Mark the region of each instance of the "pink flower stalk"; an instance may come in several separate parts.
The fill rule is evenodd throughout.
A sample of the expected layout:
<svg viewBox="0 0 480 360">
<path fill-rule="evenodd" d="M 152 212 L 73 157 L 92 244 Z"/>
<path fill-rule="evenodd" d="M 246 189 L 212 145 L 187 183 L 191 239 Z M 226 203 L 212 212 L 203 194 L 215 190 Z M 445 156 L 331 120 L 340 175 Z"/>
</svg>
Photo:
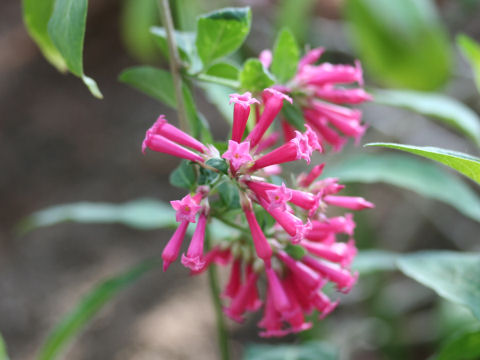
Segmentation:
<svg viewBox="0 0 480 360">
<path fill-rule="evenodd" d="M 224 313 L 228 316 L 233 320 L 239 322 L 243 322 L 243 315 L 246 309 L 249 304 L 251 293 L 256 285 L 258 278 L 258 274 L 251 272 L 248 276 L 246 282 L 241 287 L 237 294 L 233 299 L 229 307 L 224 308 Z"/>
<path fill-rule="evenodd" d="M 301 159 L 305 159 L 309 164 L 310 160 L 310 157 L 314 149 L 311 146 L 307 137 L 296 130 L 296 137 L 285 144 L 262 156 L 254 162 L 254 165 L 250 169 L 251 172 L 267 166 L 289 162 Z"/>
<path fill-rule="evenodd" d="M 281 316 L 280 312 L 276 310 L 272 293 L 268 289 L 266 297 L 266 302 L 264 311 L 264 315 L 258 324 L 259 328 L 260 327 L 266 330 L 261 332 L 260 332 L 259 336 L 268 338 L 271 337 L 278 337 L 285 336 L 289 332 L 282 329 L 283 325 Z"/>
<path fill-rule="evenodd" d="M 375 207 L 375 205 L 361 197 L 340 196 L 334 195 L 329 195 L 324 197 L 325 202 L 330 205 L 341 207 L 353 210 L 361 210 Z"/>
<path fill-rule="evenodd" d="M 179 254 L 181 245 L 185 236 L 187 228 L 189 224 L 189 220 L 183 220 L 165 247 L 162 253 L 163 265 L 163 271 L 165 272 L 168 268 L 170 264 L 176 260 Z"/>
<path fill-rule="evenodd" d="M 205 264 L 205 262 L 203 259 L 203 252 L 205 236 L 205 232 L 207 220 L 207 216 L 204 212 L 200 214 L 197 225 L 188 249 L 187 254 L 183 254 L 181 261 L 183 265 L 189 268 L 194 271 L 200 270 Z"/>
<path fill-rule="evenodd" d="M 268 290 L 273 299 L 273 303 L 274 307 L 278 312 L 282 313 L 288 310 L 291 306 L 290 302 L 280 281 L 280 280 L 275 272 L 272 267 L 268 267 L 265 269 L 268 281 Z"/>
<path fill-rule="evenodd" d="M 345 293 L 349 292 L 356 282 L 358 277 L 358 273 L 351 274 L 348 270 L 338 267 L 332 264 L 328 264 L 322 261 L 314 259 L 314 258 L 307 255 L 302 258 L 302 260 L 305 264 L 312 268 L 331 281 L 337 284 L 337 288 L 341 291 Z"/>
<path fill-rule="evenodd" d="M 286 95 L 272 88 L 264 89 L 264 95 L 267 99 L 266 98 L 264 109 L 257 123 L 252 131 L 247 137 L 246 140 L 249 140 L 252 148 L 254 148 L 260 141 L 265 133 L 272 123 L 275 118 L 278 114 L 283 106 L 283 100 L 286 100 L 292 103 L 292 99 Z"/>
<path fill-rule="evenodd" d="M 252 157 L 250 154 L 250 143 L 247 141 L 239 143 L 233 140 L 229 140 L 228 144 L 228 150 L 221 157 L 228 160 L 234 172 L 238 171 L 241 167 L 247 164 L 254 159 Z"/>
<path fill-rule="evenodd" d="M 270 67 L 272 60 L 272 53 L 270 50 L 266 49 L 262 51 L 261 51 L 259 55 L 259 59 L 263 66 L 267 69 Z"/>
<path fill-rule="evenodd" d="M 142 150 L 144 153 L 147 147 L 152 150 L 158 152 L 164 153 L 185 159 L 192 161 L 199 162 L 203 162 L 204 160 L 201 156 L 173 142 L 169 140 L 165 137 L 161 135 L 155 135 L 148 131 L 142 145 Z"/>
<path fill-rule="evenodd" d="M 233 94 L 229 95 L 230 99 L 230 104 L 235 102 L 234 109 L 234 113 L 232 131 L 232 135 L 231 139 L 239 144 L 241 142 L 246 125 L 249 117 L 250 111 L 250 105 L 260 102 L 256 99 L 251 97 L 251 92 L 247 92 L 241 95 L 239 94 Z"/>
<path fill-rule="evenodd" d="M 292 258 L 286 253 L 283 251 L 279 251 L 276 255 L 288 268 L 295 276 L 295 280 L 300 282 L 306 286 L 309 291 L 316 291 L 319 287 L 323 285 L 321 277 L 313 270 L 301 262 Z"/>
<path fill-rule="evenodd" d="M 274 145 L 277 141 L 280 136 L 281 135 L 277 132 L 272 132 L 272 133 L 260 141 L 255 151 L 255 155 L 260 153 L 264 150 Z"/>
<path fill-rule="evenodd" d="M 313 167 L 307 175 L 303 173 L 298 177 L 297 182 L 301 187 L 305 187 L 306 188 L 310 186 L 322 173 L 325 165 L 325 163 L 323 163 Z"/>
<path fill-rule="evenodd" d="M 299 61 L 298 68 L 299 73 L 301 73 L 303 69 L 306 65 L 310 65 L 318 61 L 324 52 L 324 48 L 315 48 L 306 53 L 304 57 Z"/>
<path fill-rule="evenodd" d="M 176 212 L 176 221 L 179 222 L 186 220 L 190 222 L 195 223 L 196 213 L 202 208 L 199 204 L 201 199 L 201 194 L 198 193 L 192 197 L 190 194 L 186 195 L 182 200 L 176 200 L 170 202 L 172 206 Z"/>
<path fill-rule="evenodd" d="M 172 125 L 168 123 L 168 122 L 164 115 L 160 115 L 157 120 L 147 132 L 150 132 L 155 135 L 161 135 L 168 139 L 181 145 L 189 147 L 202 153 L 207 152 L 207 148 L 199 141 L 183 131 Z"/>
<path fill-rule="evenodd" d="M 306 240 L 302 240 L 301 244 L 308 252 L 321 258 L 323 258 L 332 262 L 339 263 L 342 267 L 346 267 L 350 265 L 357 252 L 354 240 L 350 239 L 347 243 L 334 243 L 328 244 L 316 242 L 311 242 Z"/>
<path fill-rule="evenodd" d="M 266 238 L 256 219 L 254 211 L 253 211 L 251 202 L 247 197 L 247 201 L 243 201 L 242 207 L 250 229 L 257 256 L 264 260 L 267 266 L 270 266 L 270 259 L 272 255 L 272 251 L 271 247 Z"/>
<path fill-rule="evenodd" d="M 241 286 L 241 267 L 242 263 L 240 259 L 234 259 L 231 269 L 229 280 L 222 295 L 223 298 L 229 298 L 233 299 L 238 292 Z"/>
</svg>

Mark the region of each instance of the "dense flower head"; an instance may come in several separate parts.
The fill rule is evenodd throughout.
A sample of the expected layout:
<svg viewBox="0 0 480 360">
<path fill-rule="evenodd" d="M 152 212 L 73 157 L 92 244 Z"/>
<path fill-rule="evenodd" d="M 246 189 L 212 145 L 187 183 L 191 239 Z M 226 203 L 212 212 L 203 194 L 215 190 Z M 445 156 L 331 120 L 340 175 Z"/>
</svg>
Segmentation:
<svg viewBox="0 0 480 360">
<path fill-rule="evenodd" d="M 336 178 L 320 178 L 325 164 L 314 165 L 309 173 L 300 174 L 297 178 L 281 179 L 283 164 L 299 162 L 309 164 L 314 153 L 323 151 L 322 143 L 326 138 L 316 125 L 316 121 L 308 121 L 301 132 L 285 122 L 281 124 L 284 133 L 288 133 L 284 143 L 277 145 L 280 135 L 273 128 L 275 119 L 280 118 L 284 104 L 293 102 L 283 89 L 265 89 L 258 100 L 249 93 L 230 95 L 230 102 L 234 104 L 232 134 L 222 153 L 212 144 L 204 144 L 170 124 L 162 115 L 147 132 L 142 148 L 169 154 L 188 160 L 194 180 L 189 186 L 190 192 L 181 199 L 171 201 L 179 225 L 163 251 L 164 271 L 179 257 L 189 224 L 195 227 L 188 249 L 181 257 L 181 263 L 194 274 L 200 274 L 213 264 L 230 267 L 230 275 L 222 294 L 225 314 L 234 321 L 243 322 L 247 313 L 263 309 L 263 317 L 258 324 L 264 337 L 276 337 L 309 329 L 313 325 L 305 319 L 315 309 L 321 319 L 335 309 L 339 302 L 325 293 L 325 284 L 333 283 L 339 292 L 349 292 L 359 276 L 349 268 L 356 253 L 354 234 L 355 224 L 352 213 L 329 215 L 331 207 L 357 211 L 373 207 L 371 203 L 360 197 L 347 196 L 339 194 L 344 188 Z M 305 103 L 305 114 L 313 116 L 310 112 L 322 113 L 324 118 L 345 133 L 357 138 L 361 133 L 352 122 L 360 122 L 360 112 L 310 97 Z M 321 72 L 313 64 L 322 53 L 317 49 L 301 60 L 296 80 L 298 86 L 325 86 L 324 80 L 340 82 L 355 78 L 360 84 L 361 70 L 335 66 L 322 66 L 321 70 L 330 72 L 322 78 L 318 75 L 309 83 L 303 72 Z M 212 219 L 223 222 L 232 229 L 228 236 L 205 251 L 206 228 Z M 247 128 L 251 106 L 255 107 L 255 121 Z M 259 290 L 261 277 L 266 278 L 266 289 Z M 269 59 L 267 52 L 263 58 L 264 66 L 268 66 Z"/>
</svg>

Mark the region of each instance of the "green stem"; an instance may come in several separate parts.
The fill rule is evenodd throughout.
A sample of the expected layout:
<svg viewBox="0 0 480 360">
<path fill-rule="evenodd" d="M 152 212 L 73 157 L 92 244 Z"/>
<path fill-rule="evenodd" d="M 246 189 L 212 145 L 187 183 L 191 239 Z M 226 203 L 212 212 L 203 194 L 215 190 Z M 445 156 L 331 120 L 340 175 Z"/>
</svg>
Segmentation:
<svg viewBox="0 0 480 360">
<path fill-rule="evenodd" d="M 225 224 L 238 230 L 248 235 L 251 235 L 251 231 L 229 220 L 224 218 L 220 215 L 217 213 L 215 213 L 211 215 L 214 217 Z"/>
<path fill-rule="evenodd" d="M 201 81 L 206 82 L 212 83 L 229 87 L 235 89 L 239 89 L 241 84 L 237 81 L 229 79 L 222 78 L 201 73 L 194 76 L 196 79 Z"/>
<path fill-rule="evenodd" d="M 172 75 L 177 105 L 178 115 L 180 128 L 184 131 L 188 132 L 187 112 L 186 111 L 185 102 L 183 96 L 183 85 L 180 73 L 182 66 L 177 47 L 175 38 L 173 22 L 168 0 L 159 0 L 160 11 L 163 24 L 166 30 L 167 40 L 169 51 L 169 59 L 170 71 Z"/>
<path fill-rule="evenodd" d="M 216 266 L 215 264 L 211 264 L 208 269 L 208 273 L 210 289 L 215 312 L 217 329 L 218 338 L 218 342 L 222 360 L 230 360 L 230 355 L 228 334 L 224 318 L 220 297 L 220 293 L 218 277 Z M 210 238 L 208 228 L 205 241 L 208 249 L 210 248 Z"/>
</svg>

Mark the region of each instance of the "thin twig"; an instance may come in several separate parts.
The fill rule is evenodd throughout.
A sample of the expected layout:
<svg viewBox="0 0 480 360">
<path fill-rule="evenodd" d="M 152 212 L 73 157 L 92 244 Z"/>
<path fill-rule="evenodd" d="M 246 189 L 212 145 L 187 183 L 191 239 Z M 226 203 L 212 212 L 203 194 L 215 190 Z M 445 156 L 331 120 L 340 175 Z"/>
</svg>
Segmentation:
<svg viewBox="0 0 480 360">
<path fill-rule="evenodd" d="M 169 59 L 170 71 L 172 75 L 176 98 L 179 122 L 180 128 L 187 133 L 189 131 L 185 103 L 183 96 L 182 83 L 180 72 L 182 65 L 177 48 L 172 18 L 168 0 L 159 0 L 160 11 L 163 24 L 166 30 L 167 40 L 169 51 Z"/>
<path fill-rule="evenodd" d="M 211 264 L 208 268 L 208 273 L 210 289 L 216 317 L 217 330 L 218 336 L 218 342 L 222 360 L 230 360 L 230 355 L 228 334 L 224 318 L 220 296 L 220 291 L 218 281 L 218 276 L 216 266 L 215 264 Z M 206 238 L 205 237 L 207 248 L 211 248 L 209 230 L 207 227 Z"/>
</svg>

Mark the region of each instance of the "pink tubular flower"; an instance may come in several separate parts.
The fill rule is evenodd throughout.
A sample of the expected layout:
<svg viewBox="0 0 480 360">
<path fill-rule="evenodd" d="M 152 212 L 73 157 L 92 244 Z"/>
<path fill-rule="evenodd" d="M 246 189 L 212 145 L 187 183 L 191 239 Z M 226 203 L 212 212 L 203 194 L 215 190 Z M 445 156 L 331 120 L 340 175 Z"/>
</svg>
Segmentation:
<svg viewBox="0 0 480 360">
<path fill-rule="evenodd" d="M 322 261 L 314 259 L 314 258 L 307 255 L 302 258 L 302 261 L 307 265 L 321 274 L 327 278 L 331 281 L 337 284 L 337 288 L 341 291 L 346 293 L 350 291 L 354 284 L 355 284 L 358 277 L 358 273 L 351 274 L 348 270 L 332 265 L 326 263 Z"/>
<path fill-rule="evenodd" d="M 163 265 L 163 271 L 167 270 L 170 264 L 176 260 L 179 254 L 181 245 L 185 236 L 187 228 L 189 224 L 189 220 L 183 220 L 165 247 L 162 253 Z"/>
<path fill-rule="evenodd" d="M 172 206 L 176 212 L 176 221 L 179 222 L 186 220 L 190 222 L 195 223 L 196 213 L 202 208 L 199 204 L 201 199 L 201 194 L 197 194 L 193 197 L 189 194 L 180 200 L 176 200 L 170 202 Z"/>
<path fill-rule="evenodd" d="M 262 140 L 260 142 L 257 147 L 255 151 L 255 154 L 259 154 L 260 153 L 264 150 L 274 145 L 278 139 L 279 137 L 279 133 L 277 132 L 273 132 L 267 137 L 266 137 Z"/>
<path fill-rule="evenodd" d="M 323 258 L 332 262 L 339 263 L 343 267 L 349 266 L 355 256 L 357 251 L 354 240 L 350 239 L 347 243 L 334 243 L 328 244 L 316 242 L 312 242 L 305 240 L 302 241 L 301 244 L 308 252 L 319 257 Z"/>
<path fill-rule="evenodd" d="M 254 164 L 250 169 L 250 171 L 254 171 L 264 167 L 293 161 L 301 159 L 305 159 L 309 164 L 311 155 L 314 150 L 310 144 L 307 136 L 296 131 L 296 137 L 285 144 L 264 155 L 255 161 Z"/>
<path fill-rule="evenodd" d="M 287 210 L 286 209 L 286 204 L 292 197 L 292 190 L 288 189 L 285 185 L 283 182 L 282 185 L 273 189 L 267 190 L 265 192 L 267 196 L 270 203 L 270 208 L 278 208 L 283 211 Z"/>
<path fill-rule="evenodd" d="M 263 112 L 254 128 L 247 137 L 246 140 L 249 140 L 252 148 L 254 148 L 260 141 L 265 133 L 272 123 L 273 121 L 280 111 L 283 105 L 283 100 L 286 100 L 292 103 L 292 99 L 286 95 L 274 89 L 269 88 L 264 90 L 264 97 L 266 97 L 265 106 Z"/>
<path fill-rule="evenodd" d="M 256 311 L 262 306 L 263 302 L 260 300 L 256 282 L 255 282 L 249 294 L 246 310 L 251 311 Z M 254 272 L 252 264 L 248 264 L 246 270 L 246 274 L 247 280 L 251 275 Z M 258 276 L 257 274 L 257 278 L 258 280 Z"/>
<path fill-rule="evenodd" d="M 230 94 L 230 104 L 235 102 L 234 109 L 234 114 L 232 130 L 232 135 L 231 139 L 236 142 L 240 143 L 247 123 L 250 112 L 250 105 L 260 102 L 256 99 L 251 97 L 251 92 L 247 92 L 241 95 L 239 94 Z"/>
<path fill-rule="evenodd" d="M 270 67 L 272 60 L 272 53 L 270 50 L 266 49 L 262 51 L 261 51 L 259 55 L 259 59 L 263 66 L 267 69 Z"/>
<path fill-rule="evenodd" d="M 368 208 L 373 208 L 375 205 L 367 201 L 361 197 L 340 196 L 332 195 L 324 196 L 324 200 L 327 204 L 340 207 L 347 208 L 353 210 L 362 210 Z"/>
<path fill-rule="evenodd" d="M 339 300 L 332 302 L 324 293 L 320 292 L 316 292 L 312 297 L 311 299 L 314 306 L 320 313 L 319 319 L 323 319 L 324 318 L 335 309 L 339 302 Z"/>
<path fill-rule="evenodd" d="M 206 152 L 207 150 L 206 146 L 188 134 L 172 125 L 168 123 L 168 122 L 164 115 L 160 115 L 157 120 L 154 124 L 147 132 L 148 133 L 149 131 L 157 135 L 161 135 L 168 139 L 181 145 L 189 147 L 202 153 Z"/>
<path fill-rule="evenodd" d="M 249 304 L 251 293 L 254 289 L 259 276 L 255 272 L 251 272 L 247 277 L 245 284 L 241 286 L 241 288 L 233 299 L 229 307 L 224 308 L 224 313 L 232 319 L 238 322 L 243 322 L 243 315 L 246 309 Z"/>
<path fill-rule="evenodd" d="M 241 286 L 241 267 L 242 263 L 240 259 L 236 258 L 233 262 L 231 269 L 229 280 L 222 295 L 222 297 L 227 298 L 227 297 L 232 299 L 235 297 L 239 290 Z"/>
<path fill-rule="evenodd" d="M 276 255 L 290 270 L 294 274 L 295 280 L 300 282 L 310 291 L 316 291 L 322 284 L 322 279 L 317 273 L 307 266 L 300 261 L 295 260 L 288 255 L 283 251 L 279 251 Z"/>
<path fill-rule="evenodd" d="M 204 264 L 200 269 L 191 271 L 191 275 L 198 275 L 202 273 L 212 264 L 222 265 L 224 266 L 228 264 L 231 259 L 232 255 L 230 249 L 222 249 L 217 245 L 205 254 L 203 260 L 204 260 Z"/>
<path fill-rule="evenodd" d="M 310 329 L 312 327 L 312 323 L 305 321 L 303 310 L 301 306 L 295 289 L 291 279 L 285 278 L 283 281 L 283 286 L 286 292 L 288 298 L 291 305 L 290 309 L 286 312 L 284 314 L 285 319 L 291 326 L 290 332 L 296 333 Z"/>
<path fill-rule="evenodd" d="M 152 150 L 158 152 L 164 153 L 185 159 L 192 161 L 199 162 L 204 162 L 203 158 L 199 155 L 171 141 L 165 137 L 161 135 L 157 135 L 147 131 L 147 133 L 142 145 L 142 150 L 144 153 L 147 147 Z"/>
<path fill-rule="evenodd" d="M 288 310 L 291 306 L 287 296 L 277 275 L 271 267 L 268 267 L 265 269 L 268 281 L 268 286 L 269 292 L 273 298 L 273 303 L 274 307 L 277 311 L 281 313 Z"/>
<path fill-rule="evenodd" d="M 323 53 L 324 53 L 324 48 L 315 48 L 306 53 L 304 57 L 299 61 L 298 67 L 298 71 L 301 73 L 303 69 L 306 65 L 310 65 L 318 61 Z"/>
<path fill-rule="evenodd" d="M 252 161 L 252 157 L 250 154 L 250 143 L 247 141 L 240 143 L 235 142 L 237 141 L 229 140 L 228 145 L 229 143 L 228 150 L 221 156 L 225 159 L 229 160 L 230 164 L 234 171 L 238 170 L 244 165 Z"/>
<path fill-rule="evenodd" d="M 207 220 L 207 216 L 205 213 L 201 213 L 199 217 L 198 223 L 186 254 L 187 255 L 183 254 L 181 261 L 183 265 L 189 268 L 194 271 L 200 270 L 205 264 L 205 262 L 203 259 L 203 252 L 205 236 L 205 229 Z"/>
<path fill-rule="evenodd" d="M 259 336 L 268 338 L 271 337 L 279 337 L 284 336 L 289 333 L 282 329 L 283 325 L 280 312 L 276 310 L 272 294 L 270 290 L 267 291 L 265 308 L 263 317 L 258 324 L 259 328 L 260 327 L 266 330 L 265 331 L 260 332 Z"/>
<path fill-rule="evenodd" d="M 281 124 L 284 136 L 285 142 L 287 142 L 291 140 L 295 137 L 295 128 L 285 120 L 282 120 Z"/>
<path fill-rule="evenodd" d="M 297 242 L 303 239 L 305 231 L 306 225 L 303 224 L 302 220 L 297 217 L 291 213 L 287 211 L 283 211 L 277 208 L 271 208 L 268 202 L 263 199 L 259 199 L 261 205 L 280 225 L 291 237 L 292 235 L 292 241 Z"/>
<path fill-rule="evenodd" d="M 308 174 L 304 174 L 302 173 L 298 178 L 297 182 L 300 186 L 304 187 L 308 187 L 322 174 L 325 164 L 326 163 L 322 163 L 313 167 Z"/>
<path fill-rule="evenodd" d="M 244 212 L 252 234 L 252 237 L 256 252 L 259 257 L 264 260 L 268 267 L 270 263 L 270 259 L 272 255 L 272 251 L 271 247 L 268 242 L 256 219 L 255 214 L 252 209 L 252 205 L 249 199 L 248 202 L 244 203 L 242 207 Z"/>
<path fill-rule="evenodd" d="M 330 84 L 315 89 L 315 95 L 316 97 L 324 99 L 333 103 L 342 104 L 342 103 L 357 104 L 362 103 L 366 101 L 372 101 L 373 97 L 362 89 L 361 88 L 349 89 L 341 89 L 335 88 Z"/>
<path fill-rule="evenodd" d="M 324 63 L 318 66 L 304 65 L 299 73 L 298 72 L 295 79 L 299 84 L 320 86 L 327 84 L 336 83 L 336 84 L 357 82 L 361 87 L 363 84 L 363 74 L 360 62 L 356 60 L 355 66 L 347 65 L 333 65 L 329 63 Z"/>
</svg>

